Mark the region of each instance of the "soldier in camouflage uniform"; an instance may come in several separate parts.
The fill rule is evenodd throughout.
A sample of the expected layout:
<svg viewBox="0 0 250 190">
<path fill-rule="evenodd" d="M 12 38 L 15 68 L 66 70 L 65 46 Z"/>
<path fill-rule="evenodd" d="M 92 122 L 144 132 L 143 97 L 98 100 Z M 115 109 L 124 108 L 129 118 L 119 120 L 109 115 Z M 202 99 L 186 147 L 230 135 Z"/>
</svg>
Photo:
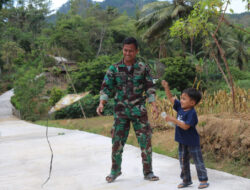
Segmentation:
<svg viewBox="0 0 250 190">
<path fill-rule="evenodd" d="M 130 127 L 130 122 L 132 122 L 138 142 L 140 146 L 143 166 L 144 179 L 152 181 L 160 180 L 159 178 L 153 174 L 152 167 L 152 151 L 151 142 L 152 130 L 148 121 L 147 113 L 145 105 L 145 99 L 148 98 L 149 103 L 151 103 L 153 107 L 153 111 L 158 115 L 158 111 L 155 102 L 155 91 L 149 69 L 145 64 L 136 60 L 136 55 L 138 52 L 137 41 L 133 38 L 126 38 L 123 43 L 123 60 L 110 66 L 104 78 L 100 93 L 101 94 L 100 103 L 97 109 L 97 112 L 100 116 L 106 102 L 107 102 L 113 91 L 115 92 L 114 119 L 114 124 L 111 131 L 112 137 L 112 166 L 111 173 L 106 178 L 107 182 L 113 182 L 121 173 L 122 152 L 128 136 Z"/>
</svg>

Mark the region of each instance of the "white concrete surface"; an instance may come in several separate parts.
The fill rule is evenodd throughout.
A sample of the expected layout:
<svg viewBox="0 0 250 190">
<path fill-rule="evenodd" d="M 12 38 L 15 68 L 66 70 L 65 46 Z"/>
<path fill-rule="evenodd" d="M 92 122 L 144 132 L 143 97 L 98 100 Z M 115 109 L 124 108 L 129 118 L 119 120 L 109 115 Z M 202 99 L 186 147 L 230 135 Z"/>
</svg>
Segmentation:
<svg viewBox="0 0 250 190">
<path fill-rule="evenodd" d="M 113 183 L 109 184 L 105 182 L 105 176 L 109 173 L 111 164 L 111 139 L 106 137 L 101 136 L 79 131 L 61 129 L 53 128 L 49 128 L 49 134 L 54 153 L 54 158 L 52 174 L 50 181 L 42 188 L 41 186 L 48 176 L 50 157 L 50 151 L 45 136 L 46 127 L 35 125 L 27 122 L 12 118 L 1 110 L 9 110 L 2 106 L 1 102 L 10 92 L 0 96 L 0 113 L 6 117 L 0 119 L 0 130 L 1 134 L 0 141 L 0 190 L 37 190 L 41 189 L 50 190 L 172 190 L 177 189 L 177 184 L 181 181 L 179 177 L 180 170 L 178 160 L 154 153 L 153 156 L 153 164 L 154 172 L 160 177 L 160 181 L 155 182 L 151 182 L 143 180 L 141 159 L 139 149 L 126 144 L 123 156 L 122 170 L 123 174 Z M 210 185 L 209 190 L 250 190 L 250 179 L 240 177 L 214 170 L 208 169 L 208 173 Z M 194 165 L 192 168 L 193 185 L 185 189 L 197 189 L 199 183 L 198 182 Z M 59 135 L 59 133 L 64 133 L 64 135 Z"/>
<path fill-rule="evenodd" d="M 5 93 L 0 96 L 0 119 L 3 118 L 7 118 L 12 117 L 12 104 L 10 102 L 10 98 L 13 94 L 13 90 L 11 90 Z"/>
</svg>

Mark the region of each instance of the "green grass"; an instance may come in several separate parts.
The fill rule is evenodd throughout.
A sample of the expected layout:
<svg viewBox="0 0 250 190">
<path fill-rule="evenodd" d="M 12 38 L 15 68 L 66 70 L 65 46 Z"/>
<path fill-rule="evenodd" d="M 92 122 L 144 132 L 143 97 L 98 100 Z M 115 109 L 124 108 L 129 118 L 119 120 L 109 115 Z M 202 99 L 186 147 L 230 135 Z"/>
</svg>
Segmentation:
<svg viewBox="0 0 250 190">
<path fill-rule="evenodd" d="M 176 147 L 172 150 L 167 150 L 162 147 L 163 146 L 157 145 L 159 146 L 153 146 L 153 152 L 155 152 L 161 154 L 166 155 L 170 157 L 172 157 L 178 159 L 178 148 Z"/>
</svg>

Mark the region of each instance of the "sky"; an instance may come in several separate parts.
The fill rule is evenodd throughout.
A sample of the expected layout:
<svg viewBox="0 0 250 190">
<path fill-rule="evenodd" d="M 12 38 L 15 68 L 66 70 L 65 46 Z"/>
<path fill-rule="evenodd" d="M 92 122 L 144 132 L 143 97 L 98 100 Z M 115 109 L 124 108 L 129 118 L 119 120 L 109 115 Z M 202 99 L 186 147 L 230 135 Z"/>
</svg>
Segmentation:
<svg viewBox="0 0 250 190">
<path fill-rule="evenodd" d="M 231 4 L 228 8 L 227 11 L 228 13 L 230 9 L 233 9 L 234 11 L 234 13 L 239 13 L 244 12 L 247 10 L 245 9 L 246 3 L 244 3 L 240 0 L 231 0 Z M 63 4 L 67 2 L 69 0 L 51 0 L 52 2 L 52 9 L 56 9 L 60 8 Z M 94 1 L 100 2 L 104 1 L 102 0 L 96 0 Z"/>
<path fill-rule="evenodd" d="M 61 7 L 62 5 L 68 1 L 70 0 L 51 0 L 52 2 L 52 9 L 57 9 Z M 93 0 L 97 2 L 101 2 L 104 0 Z"/>
</svg>

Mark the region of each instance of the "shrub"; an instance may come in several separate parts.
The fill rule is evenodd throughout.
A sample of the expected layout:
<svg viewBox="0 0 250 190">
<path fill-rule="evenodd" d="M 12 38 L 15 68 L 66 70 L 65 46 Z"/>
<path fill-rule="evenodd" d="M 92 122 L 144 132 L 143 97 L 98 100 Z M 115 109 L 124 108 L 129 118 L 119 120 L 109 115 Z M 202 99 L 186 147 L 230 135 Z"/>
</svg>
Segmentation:
<svg viewBox="0 0 250 190">
<path fill-rule="evenodd" d="M 250 72 L 245 71 L 241 71 L 238 67 L 230 67 L 230 71 L 234 80 L 236 81 L 239 80 L 243 80 L 250 79 Z"/>
<path fill-rule="evenodd" d="M 100 88 L 106 72 L 109 66 L 119 61 L 121 56 L 117 55 L 115 56 L 101 56 L 89 62 L 83 62 L 79 64 L 79 71 L 72 73 L 73 82 L 78 92 L 83 92 L 90 91 L 90 93 L 94 95 L 99 94 Z M 69 92 L 73 92 L 72 91 L 71 87 L 68 88 Z"/>
<path fill-rule="evenodd" d="M 236 80 L 236 85 L 241 88 L 248 89 L 246 90 L 250 89 L 250 80 L 238 80 L 237 82 Z"/>
<path fill-rule="evenodd" d="M 157 90 L 156 93 L 157 97 L 161 99 L 166 98 L 166 94 L 165 91 L 163 91 Z M 181 94 L 180 90 L 179 92 L 175 87 L 173 90 L 171 90 L 172 95 L 175 96 L 179 97 Z"/>
<path fill-rule="evenodd" d="M 45 80 L 44 76 L 35 78 L 40 74 L 41 70 L 42 69 L 32 67 L 28 69 L 24 68 L 21 68 L 18 70 L 19 74 L 18 80 L 15 81 L 14 86 L 14 94 L 15 94 L 11 99 L 11 101 L 21 113 L 22 119 L 31 120 L 33 121 L 40 118 L 39 107 L 42 101 L 41 93 L 43 89 L 45 84 Z"/>
<path fill-rule="evenodd" d="M 54 75 L 58 77 L 60 75 L 61 71 L 61 69 L 55 66 L 53 66 L 52 69 L 53 76 Z"/>
<path fill-rule="evenodd" d="M 54 89 L 53 87 L 50 93 L 49 104 L 49 105 L 54 106 L 62 97 L 64 95 L 62 90 L 58 88 L 54 87 Z"/>
<path fill-rule="evenodd" d="M 167 58 L 161 59 L 161 62 L 165 64 L 166 66 L 165 72 L 162 78 L 161 76 L 161 79 L 167 80 L 169 84 L 172 89 L 175 88 L 179 91 L 183 91 L 186 88 L 191 87 L 196 75 L 196 70 L 195 65 L 189 62 L 184 58 L 180 57 L 175 57 L 177 58 Z M 162 89 L 161 84 L 161 80 L 158 80 L 156 85 Z"/>
</svg>

